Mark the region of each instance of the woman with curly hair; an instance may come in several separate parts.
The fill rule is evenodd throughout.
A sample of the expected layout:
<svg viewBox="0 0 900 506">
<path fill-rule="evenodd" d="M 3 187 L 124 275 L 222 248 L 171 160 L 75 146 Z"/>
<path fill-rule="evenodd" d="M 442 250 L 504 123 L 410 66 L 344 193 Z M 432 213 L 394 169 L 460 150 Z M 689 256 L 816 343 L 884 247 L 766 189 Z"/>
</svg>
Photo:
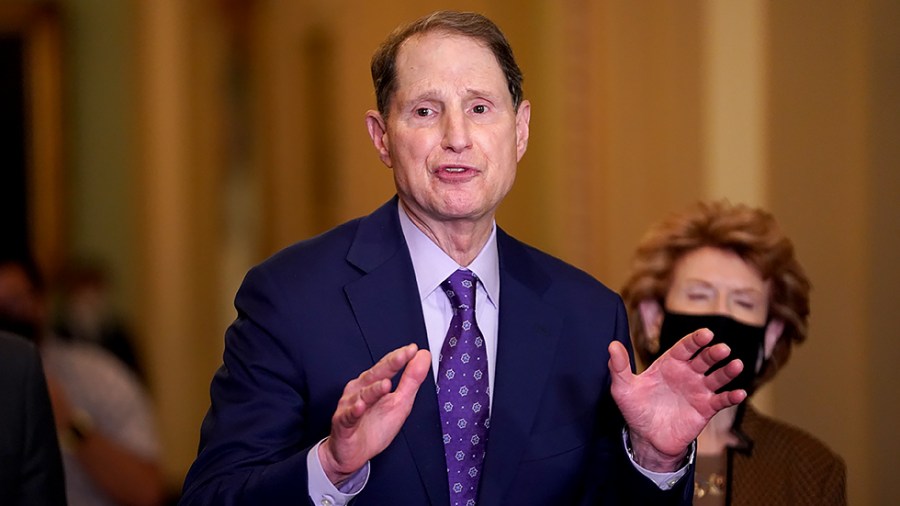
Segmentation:
<svg viewBox="0 0 900 506">
<path fill-rule="evenodd" d="M 733 353 L 711 371 L 737 357 L 743 362 L 744 371 L 722 390 L 745 389 L 749 395 L 787 363 L 793 345 L 806 340 L 810 283 L 794 254 L 793 246 L 770 213 L 757 208 L 720 202 L 698 204 L 663 221 L 651 228 L 641 241 L 634 256 L 631 274 L 622 291 L 637 355 L 647 366 L 687 333 L 705 327 L 715 332 L 713 343 L 725 342 Z M 800 429 L 756 412 L 746 401 L 718 413 L 699 436 L 694 498 L 696 505 L 846 505 L 844 462 L 821 442 Z"/>
</svg>

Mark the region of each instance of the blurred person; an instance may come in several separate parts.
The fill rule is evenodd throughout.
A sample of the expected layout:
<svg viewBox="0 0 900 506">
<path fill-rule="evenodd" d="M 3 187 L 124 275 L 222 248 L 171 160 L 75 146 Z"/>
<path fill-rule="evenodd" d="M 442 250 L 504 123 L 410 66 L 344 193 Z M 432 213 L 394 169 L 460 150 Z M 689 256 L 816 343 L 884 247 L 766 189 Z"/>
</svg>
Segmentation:
<svg viewBox="0 0 900 506">
<path fill-rule="evenodd" d="M 653 226 L 642 239 L 634 256 L 632 272 L 621 293 L 629 313 L 635 349 L 645 365 L 653 362 L 685 332 L 704 327 L 715 332 L 714 342 L 725 342 L 745 365 L 742 373 L 727 386 L 752 392 L 769 380 L 787 363 L 793 345 L 806 340 L 810 282 L 794 254 L 793 246 L 770 213 L 760 209 L 720 202 L 699 203 Z M 748 401 L 718 412 L 699 436 L 694 505 L 830 506 L 846 504 L 846 471 L 842 459 L 814 437 L 800 429 L 758 413 Z"/>
<path fill-rule="evenodd" d="M 0 506 L 32 506 L 36 505 L 65 506 L 66 502 L 64 476 L 52 410 L 39 355 L 33 344 L 18 336 L 0 331 L 0 421 Z"/>
<path fill-rule="evenodd" d="M 235 299 L 237 318 L 226 333 L 224 361 L 211 384 L 211 406 L 202 426 L 199 453 L 186 478 L 182 505 L 246 504 L 402 505 L 690 504 L 693 441 L 715 411 L 742 401 L 744 391 L 714 392 L 741 371 L 737 362 L 707 377 L 703 372 L 730 352 L 723 344 L 695 353 L 712 338 L 707 330 L 691 333 L 641 376 L 633 375 L 627 324 L 622 299 L 589 275 L 509 236 L 494 221 L 495 211 L 513 185 L 517 164 L 527 149 L 531 105 L 521 94 L 522 77 L 506 38 L 489 19 L 474 13 L 436 12 L 397 30 L 380 46 L 371 62 L 377 105 L 364 119 L 381 162 L 392 170 L 397 194 L 373 213 L 281 251 L 248 273 Z"/>
<path fill-rule="evenodd" d="M 0 328 L 26 336 L 36 343 L 42 357 L 57 431 L 62 451 L 68 501 L 73 506 L 138 505 L 154 506 L 160 504 L 164 495 L 163 481 L 158 459 L 158 444 L 150 402 L 136 377 L 120 362 L 102 349 L 90 344 L 62 342 L 49 331 L 45 285 L 37 268 L 29 257 L 3 254 L 0 258 Z"/>
<path fill-rule="evenodd" d="M 111 296 L 111 286 L 106 269 L 96 262 L 78 261 L 73 263 L 65 270 L 59 290 L 59 305 L 55 321 L 55 329 L 58 336 L 64 339 L 94 343 L 110 352 L 133 371 L 139 378 L 144 379 L 143 371 L 129 328 L 115 310 Z"/>
</svg>

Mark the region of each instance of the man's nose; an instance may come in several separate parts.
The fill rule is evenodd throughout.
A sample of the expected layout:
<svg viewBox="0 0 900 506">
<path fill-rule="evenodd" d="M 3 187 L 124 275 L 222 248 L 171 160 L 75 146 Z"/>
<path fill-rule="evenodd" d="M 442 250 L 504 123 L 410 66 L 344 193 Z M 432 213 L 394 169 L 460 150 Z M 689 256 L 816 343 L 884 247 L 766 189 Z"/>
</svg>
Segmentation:
<svg viewBox="0 0 900 506">
<path fill-rule="evenodd" d="M 471 137 L 470 126 L 464 112 L 458 111 L 448 111 L 443 118 L 443 132 L 442 147 L 457 152 L 464 150 L 471 146 Z"/>
</svg>

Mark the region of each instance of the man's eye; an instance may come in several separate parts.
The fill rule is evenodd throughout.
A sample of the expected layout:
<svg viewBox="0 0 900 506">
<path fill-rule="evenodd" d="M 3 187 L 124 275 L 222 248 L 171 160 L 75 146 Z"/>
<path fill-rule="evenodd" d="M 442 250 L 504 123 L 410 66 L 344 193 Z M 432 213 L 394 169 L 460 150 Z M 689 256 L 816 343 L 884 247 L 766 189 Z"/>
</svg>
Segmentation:
<svg viewBox="0 0 900 506">
<path fill-rule="evenodd" d="M 426 117 L 432 114 L 432 110 L 428 108 L 417 108 L 415 112 L 418 116 L 422 117 Z"/>
<path fill-rule="evenodd" d="M 484 105 L 477 105 L 473 107 L 473 112 L 477 114 L 482 114 L 487 112 L 487 107 Z"/>
</svg>

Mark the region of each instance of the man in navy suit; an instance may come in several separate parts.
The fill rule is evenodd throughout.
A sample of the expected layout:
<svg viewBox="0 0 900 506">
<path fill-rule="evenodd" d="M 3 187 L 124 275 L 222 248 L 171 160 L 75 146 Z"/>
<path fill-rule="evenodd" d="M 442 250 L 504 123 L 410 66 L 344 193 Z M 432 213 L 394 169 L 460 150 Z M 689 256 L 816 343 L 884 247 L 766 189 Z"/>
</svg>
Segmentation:
<svg viewBox="0 0 900 506">
<path fill-rule="evenodd" d="M 688 336 L 640 376 L 633 375 L 626 318 L 620 298 L 588 275 L 508 236 L 494 221 L 496 209 L 510 189 L 528 142 L 530 103 L 522 98 L 521 76 L 507 41 L 492 22 L 474 13 L 437 12 L 394 32 L 377 51 L 371 63 L 379 110 L 366 113 L 366 125 L 381 161 L 392 170 L 398 195 L 375 212 L 286 249 L 250 271 L 236 297 L 238 317 L 227 332 L 224 363 L 211 383 L 212 405 L 203 424 L 199 454 L 186 479 L 182 504 L 279 504 L 438 505 L 457 504 L 453 479 L 449 480 L 436 382 L 441 347 L 455 311 L 440 284 L 457 270 L 475 276 L 475 319 L 486 349 L 490 416 L 483 462 L 470 505 L 615 504 L 691 504 L 693 441 L 714 412 L 744 400 L 744 391 L 714 393 L 742 370 L 736 361 L 706 377 L 703 373 L 730 354 L 724 344 L 701 349 L 712 337 L 705 329 Z"/>
</svg>

